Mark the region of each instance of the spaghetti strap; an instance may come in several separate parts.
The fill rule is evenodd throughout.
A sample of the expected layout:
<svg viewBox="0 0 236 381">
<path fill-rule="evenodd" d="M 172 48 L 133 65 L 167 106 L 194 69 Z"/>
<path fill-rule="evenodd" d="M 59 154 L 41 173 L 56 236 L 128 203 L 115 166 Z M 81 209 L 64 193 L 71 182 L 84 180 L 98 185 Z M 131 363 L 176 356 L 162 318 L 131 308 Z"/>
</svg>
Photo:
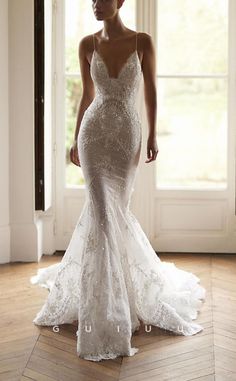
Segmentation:
<svg viewBox="0 0 236 381">
<path fill-rule="evenodd" d="M 93 42 L 94 50 L 96 50 L 95 47 L 95 37 L 93 33 Z"/>
</svg>

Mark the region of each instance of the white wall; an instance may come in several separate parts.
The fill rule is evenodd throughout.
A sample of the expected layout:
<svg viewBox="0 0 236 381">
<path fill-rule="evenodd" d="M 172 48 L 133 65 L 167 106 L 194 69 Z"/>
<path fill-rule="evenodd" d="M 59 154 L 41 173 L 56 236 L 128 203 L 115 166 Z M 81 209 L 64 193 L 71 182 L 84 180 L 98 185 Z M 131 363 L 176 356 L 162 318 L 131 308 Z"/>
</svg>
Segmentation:
<svg viewBox="0 0 236 381">
<path fill-rule="evenodd" d="M 9 262 L 10 258 L 10 238 L 9 215 L 10 214 L 9 207 L 9 132 L 8 103 L 8 0 L 1 0 L 0 5 L 0 69 L 0 141 L 0 262 L 2 263 Z"/>
<path fill-rule="evenodd" d="M 1 68 L 0 75 L 1 82 L 0 91 L 0 121 L 1 128 L 0 151 L 0 258 L 0 263 L 20 261 L 38 261 L 42 253 L 42 223 L 35 212 L 34 185 L 34 6 L 34 2 L 30 0 L 1 0 L 0 5 L 0 64 Z"/>
<path fill-rule="evenodd" d="M 11 261 L 30 261 L 37 260 L 39 253 L 40 245 L 38 241 L 38 236 L 40 233 L 40 225 L 38 233 L 37 224 L 35 221 L 34 180 L 34 2 L 31 0 L 9 0 L 9 92 L 10 96 L 9 100 L 10 146 L 10 211 L 11 233 Z"/>
</svg>

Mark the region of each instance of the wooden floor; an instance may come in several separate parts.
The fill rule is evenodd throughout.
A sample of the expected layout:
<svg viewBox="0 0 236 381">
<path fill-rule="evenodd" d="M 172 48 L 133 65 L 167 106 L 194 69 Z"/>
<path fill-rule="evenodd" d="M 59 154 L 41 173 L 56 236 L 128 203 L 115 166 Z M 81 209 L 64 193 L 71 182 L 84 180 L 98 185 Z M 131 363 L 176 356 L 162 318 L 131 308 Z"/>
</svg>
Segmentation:
<svg viewBox="0 0 236 381">
<path fill-rule="evenodd" d="M 38 286 L 30 284 L 29 278 L 36 273 L 37 268 L 60 261 L 60 256 L 44 256 L 40 263 L 21 263 L 0 265 L 0 320 L 0 380 L 49 381 L 59 380 L 64 381 L 155 381 L 169 380 L 182 381 L 192 380 L 201 381 L 220 380 L 225 381 L 236 380 L 236 256 L 232 255 L 186 254 L 163 254 L 159 257 L 164 261 L 174 262 L 178 267 L 196 274 L 201 280 L 201 284 L 207 289 L 206 300 L 196 321 L 204 327 L 204 331 L 192 336 L 183 336 L 173 335 L 169 332 L 153 327 L 150 333 L 146 333 L 144 327 L 133 335 L 132 346 L 139 347 L 139 352 L 135 356 L 97 362 L 87 361 L 79 358 L 76 353 L 76 325 L 62 324 L 59 332 L 53 332 L 52 327 L 36 327 L 32 321 L 48 294 L 47 290 Z"/>
</svg>

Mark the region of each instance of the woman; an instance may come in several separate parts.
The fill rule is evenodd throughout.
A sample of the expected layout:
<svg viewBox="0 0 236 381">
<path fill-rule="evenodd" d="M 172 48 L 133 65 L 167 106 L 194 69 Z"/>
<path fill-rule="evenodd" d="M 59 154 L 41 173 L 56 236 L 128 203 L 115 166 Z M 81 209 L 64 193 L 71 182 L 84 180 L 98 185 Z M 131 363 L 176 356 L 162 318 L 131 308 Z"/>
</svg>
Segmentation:
<svg viewBox="0 0 236 381">
<path fill-rule="evenodd" d="M 77 341 L 77 353 L 82 358 L 95 361 L 112 358 L 122 355 L 133 356 L 139 349 L 131 347 L 132 333 L 139 328 L 141 322 L 157 326 L 182 335 L 192 335 L 202 330 L 201 326 L 193 322 L 205 296 L 205 289 L 198 284 L 199 278 L 193 274 L 179 269 L 172 263 L 162 262 L 156 254 L 134 215 L 130 211 L 129 206 L 141 148 L 141 125 L 135 102 L 142 75 L 144 80 L 145 100 L 149 126 L 149 133 L 147 143 L 147 164 L 155 160 L 158 152 L 155 127 L 156 121 L 155 55 L 151 37 L 145 33 L 138 33 L 125 27 L 119 15 L 119 11 L 125 0 L 99 0 L 91 2 L 96 19 L 103 21 L 104 27 L 96 33 L 82 38 L 79 47 L 79 55 L 83 87 L 83 92 L 79 109 L 74 143 L 70 151 L 72 163 L 82 168 L 86 186 L 86 201 L 74 231 L 69 245 L 60 263 L 39 270 L 38 275 L 31 278 L 31 282 L 49 288 L 50 292 L 44 305 L 33 321 L 38 325 L 58 325 L 78 320 Z"/>
</svg>

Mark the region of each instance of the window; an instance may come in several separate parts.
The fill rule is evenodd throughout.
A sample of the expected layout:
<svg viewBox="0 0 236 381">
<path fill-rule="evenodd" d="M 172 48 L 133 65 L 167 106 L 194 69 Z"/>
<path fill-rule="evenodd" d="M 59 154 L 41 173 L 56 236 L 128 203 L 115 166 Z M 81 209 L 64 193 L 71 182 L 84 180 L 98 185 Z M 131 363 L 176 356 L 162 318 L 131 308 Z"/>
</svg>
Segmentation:
<svg viewBox="0 0 236 381">
<path fill-rule="evenodd" d="M 227 179 L 227 117 L 228 41 L 228 0 L 158 0 L 157 46 L 158 103 L 158 121 L 157 138 L 159 149 L 156 165 L 156 184 L 158 188 L 221 188 L 225 188 Z"/>
</svg>

